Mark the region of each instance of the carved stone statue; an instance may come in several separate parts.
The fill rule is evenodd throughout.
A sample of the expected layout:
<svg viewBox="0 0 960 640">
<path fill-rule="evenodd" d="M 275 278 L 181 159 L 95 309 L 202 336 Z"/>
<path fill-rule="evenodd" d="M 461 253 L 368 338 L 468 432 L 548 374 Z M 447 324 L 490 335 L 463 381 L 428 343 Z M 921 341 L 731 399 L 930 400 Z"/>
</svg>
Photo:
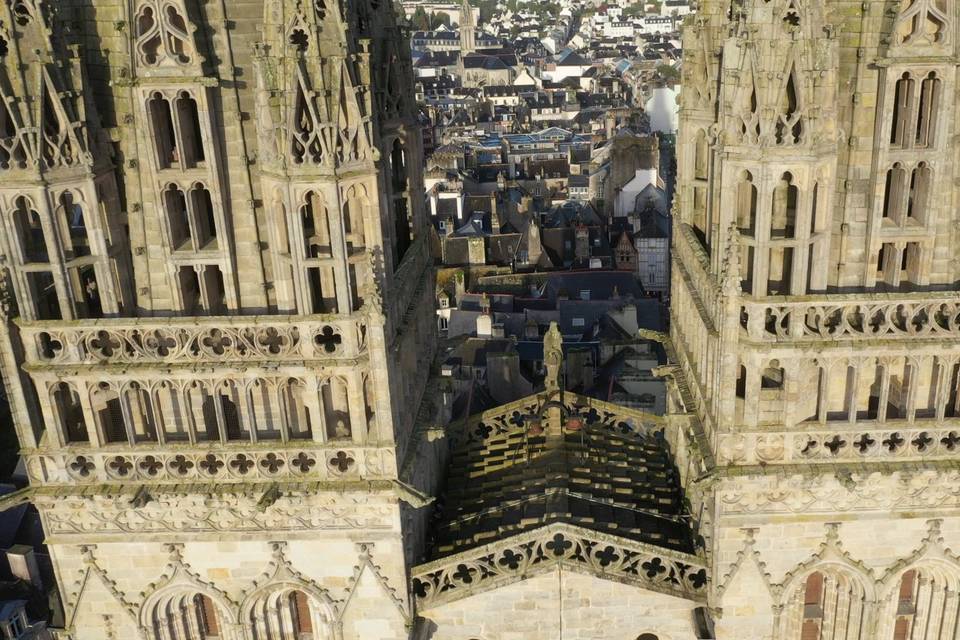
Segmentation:
<svg viewBox="0 0 960 640">
<path fill-rule="evenodd" d="M 560 378 L 563 359 L 562 347 L 563 339 L 556 322 L 551 322 L 550 327 L 544 336 L 544 341 L 543 345 L 544 353 L 544 363 L 546 370 L 545 385 L 547 392 L 554 392 L 560 390 Z"/>
</svg>

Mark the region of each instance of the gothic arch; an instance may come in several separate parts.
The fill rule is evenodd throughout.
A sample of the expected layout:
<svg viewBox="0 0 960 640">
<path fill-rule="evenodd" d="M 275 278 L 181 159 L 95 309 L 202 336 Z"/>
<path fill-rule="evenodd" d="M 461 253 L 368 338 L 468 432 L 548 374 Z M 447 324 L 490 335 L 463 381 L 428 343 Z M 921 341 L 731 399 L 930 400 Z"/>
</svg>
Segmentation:
<svg viewBox="0 0 960 640">
<path fill-rule="evenodd" d="M 248 637 L 254 640 L 264 640 L 275 637 L 277 631 L 274 627 L 278 624 L 283 624 L 279 608 L 284 605 L 285 600 L 298 592 L 304 595 L 312 615 L 311 622 L 314 635 L 313 640 L 328 640 L 332 638 L 332 626 L 338 618 L 337 604 L 324 589 L 295 570 L 284 555 L 285 543 L 273 543 L 273 557 L 267 569 L 255 583 L 255 587 L 247 593 L 239 609 L 239 619 L 244 626 L 250 625 L 251 631 Z M 272 620 L 267 616 L 273 616 Z"/>
<path fill-rule="evenodd" d="M 173 640 L 199 640 L 206 637 L 211 626 L 219 631 L 216 637 L 222 640 L 240 640 L 232 633 L 236 623 L 236 605 L 227 595 L 212 584 L 201 579 L 183 560 L 179 545 L 169 545 L 170 560 L 163 576 L 148 587 L 139 612 L 139 623 L 147 638 L 154 640 L 167 640 L 158 628 L 161 623 L 167 627 L 166 634 Z M 180 619 L 174 621 L 165 619 L 173 613 Z M 197 629 L 204 622 L 207 629 Z M 208 618 L 211 614 L 216 616 L 212 621 Z M 179 624 L 181 633 L 175 633 Z M 205 598 L 207 602 L 202 602 L 199 598 Z"/>
</svg>

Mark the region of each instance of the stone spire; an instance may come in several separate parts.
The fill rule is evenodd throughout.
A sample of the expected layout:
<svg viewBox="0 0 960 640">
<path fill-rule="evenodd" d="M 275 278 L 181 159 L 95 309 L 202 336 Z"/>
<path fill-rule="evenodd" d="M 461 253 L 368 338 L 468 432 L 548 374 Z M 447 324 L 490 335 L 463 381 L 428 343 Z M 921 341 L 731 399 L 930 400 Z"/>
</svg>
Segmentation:
<svg viewBox="0 0 960 640">
<path fill-rule="evenodd" d="M 462 0 L 460 12 L 460 37 L 461 57 L 476 51 L 475 38 L 475 24 L 472 9 L 468 0 Z"/>
</svg>

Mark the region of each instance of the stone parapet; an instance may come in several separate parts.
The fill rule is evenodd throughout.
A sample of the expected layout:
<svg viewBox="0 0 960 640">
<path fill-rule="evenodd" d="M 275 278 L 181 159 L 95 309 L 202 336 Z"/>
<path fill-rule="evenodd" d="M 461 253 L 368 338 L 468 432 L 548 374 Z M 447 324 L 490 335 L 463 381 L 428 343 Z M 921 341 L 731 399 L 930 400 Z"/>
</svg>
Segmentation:
<svg viewBox="0 0 960 640">
<path fill-rule="evenodd" d="M 782 343 L 898 339 L 915 341 L 920 338 L 955 340 L 960 337 L 960 299 L 955 292 L 902 293 L 829 294 L 741 301 L 741 342 Z"/>
<path fill-rule="evenodd" d="M 419 609 L 423 610 L 554 569 L 557 564 L 568 565 L 594 575 L 699 602 L 705 602 L 708 589 L 708 567 L 700 557 L 669 550 L 561 523 L 557 523 L 415 567 L 412 571 L 413 589 L 417 598 Z"/>
<path fill-rule="evenodd" d="M 367 351 L 367 316 L 358 312 L 347 316 L 229 316 L 174 318 L 101 319 L 69 322 L 57 321 L 19 322 L 26 356 L 26 368 L 44 368 L 54 365 L 121 365 L 155 364 L 167 367 L 194 367 L 199 364 L 250 363 L 276 363 L 347 359 L 363 356 Z"/>
<path fill-rule="evenodd" d="M 262 442 L 254 449 L 247 443 L 232 445 L 206 444 L 202 446 L 170 445 L 133 452 L 128 445 L 107 445 L 99 448 L 72 446 L 49 452 L 25 452 L 28 472 L 32 484 L 37 485 L 125 483 L 136 482 L 163 484 L 196 481 L 235 483 L 286 479 L 295 481 L 391 479 L 397 475 L 395 452 L 392 448 L 351 446 L 351 442 L 330 442 L 326 447 L 310 441 L 298 442 Z"/>
</svg>

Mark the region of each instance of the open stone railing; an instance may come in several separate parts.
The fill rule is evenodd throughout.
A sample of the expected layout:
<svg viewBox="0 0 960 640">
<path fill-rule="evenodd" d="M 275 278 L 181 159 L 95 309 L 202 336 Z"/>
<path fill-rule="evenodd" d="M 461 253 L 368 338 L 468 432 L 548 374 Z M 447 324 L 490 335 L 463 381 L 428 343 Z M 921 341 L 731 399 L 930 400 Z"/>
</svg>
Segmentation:
<svg viewBox="0 0 960 640">
<path fill-rule="evenodd" d="M 692 227 L 683 223 L 679 227 L 679 233 L 675 234 L 674 249 L 676 253 L 676 262 L 691 282 L 692 288 L 688 291 L 695 303 L 702 306 L 701 312 L 706 315 L 711 325 L 717 320 L 717 302 L 719 295 L 719 285 L 714 277 L 710 272 L 710 258 L 703 248 Z"/>
<path fill-rule="evenodd" d="M 396 476 L 396 459 L 392 449 L 379 447 L 357 447 L 348 442 L 334 442 L 325 446 L 310 442 L 292 442 L 269 447 L 261 443 L 255 451 L 247 447 L 214 446 L 201 448 L 188 445 L 135 453 L 123 444 L 114 450 L 73 447 L 56 452 L 30 453 L 26 455 L 27 471 L 33 483 L 60 484 L 119 482 L 181 483 L 196 480 L 227 482 L 269 481 L 282 479 L 319 481 L 353 479 L 357 480 L 388 479 Z"/>
<path fill-rule="evenodd" d="M 550 571 L 559 564 L 595 575 L 700 602 L 705 602 L 708 588 L 708 570 L 706 564 L 698 557 L 608 535 L 563 523 L 556 523 L 535 530 L 515 535 L 497 542 L 414 567 L 412 575 L 413 589 L 421 610 L 496 587 L 503 583 Z"/>
<path fill-rule="evenodd" d="M 191 365 L 200 362 L 267 362 L 351 358 L 360 356 L 367 350 L 365 317 L 323 316 L 222 316 L 205 318 L 158 318 L 85 320 L 68 323 L 60 321 L 19 322 L 28 365 L 123 364 L 154 363 Z"/>
<path fill-rule="evenodd" d="M 753 341 L 840 340 L 856 340 L 882 338 L 960 338 L 960 295 L 956 292 L 931 293 L 823 295 L 768 300 L 743 300 L 740 322 L 746 338 Z"/>
<path fill-rule="evenodd" d="M 861 423 L 855 428 L 843 429 L 844 423 L 837 424 L 835 429 L 816 423 L 799 425 L 811 429 L 802 431 L 725 434 L 719 437 L 719 456 L 722 463 L 745 464 L 796 464 L 817 462 L 906 460 L 960 459 L 960 421 L 953 420 L 926 428 L 913 424 L 903 424 L 902 428 L 895 424 L 875 425 Z"/>
</svg>

